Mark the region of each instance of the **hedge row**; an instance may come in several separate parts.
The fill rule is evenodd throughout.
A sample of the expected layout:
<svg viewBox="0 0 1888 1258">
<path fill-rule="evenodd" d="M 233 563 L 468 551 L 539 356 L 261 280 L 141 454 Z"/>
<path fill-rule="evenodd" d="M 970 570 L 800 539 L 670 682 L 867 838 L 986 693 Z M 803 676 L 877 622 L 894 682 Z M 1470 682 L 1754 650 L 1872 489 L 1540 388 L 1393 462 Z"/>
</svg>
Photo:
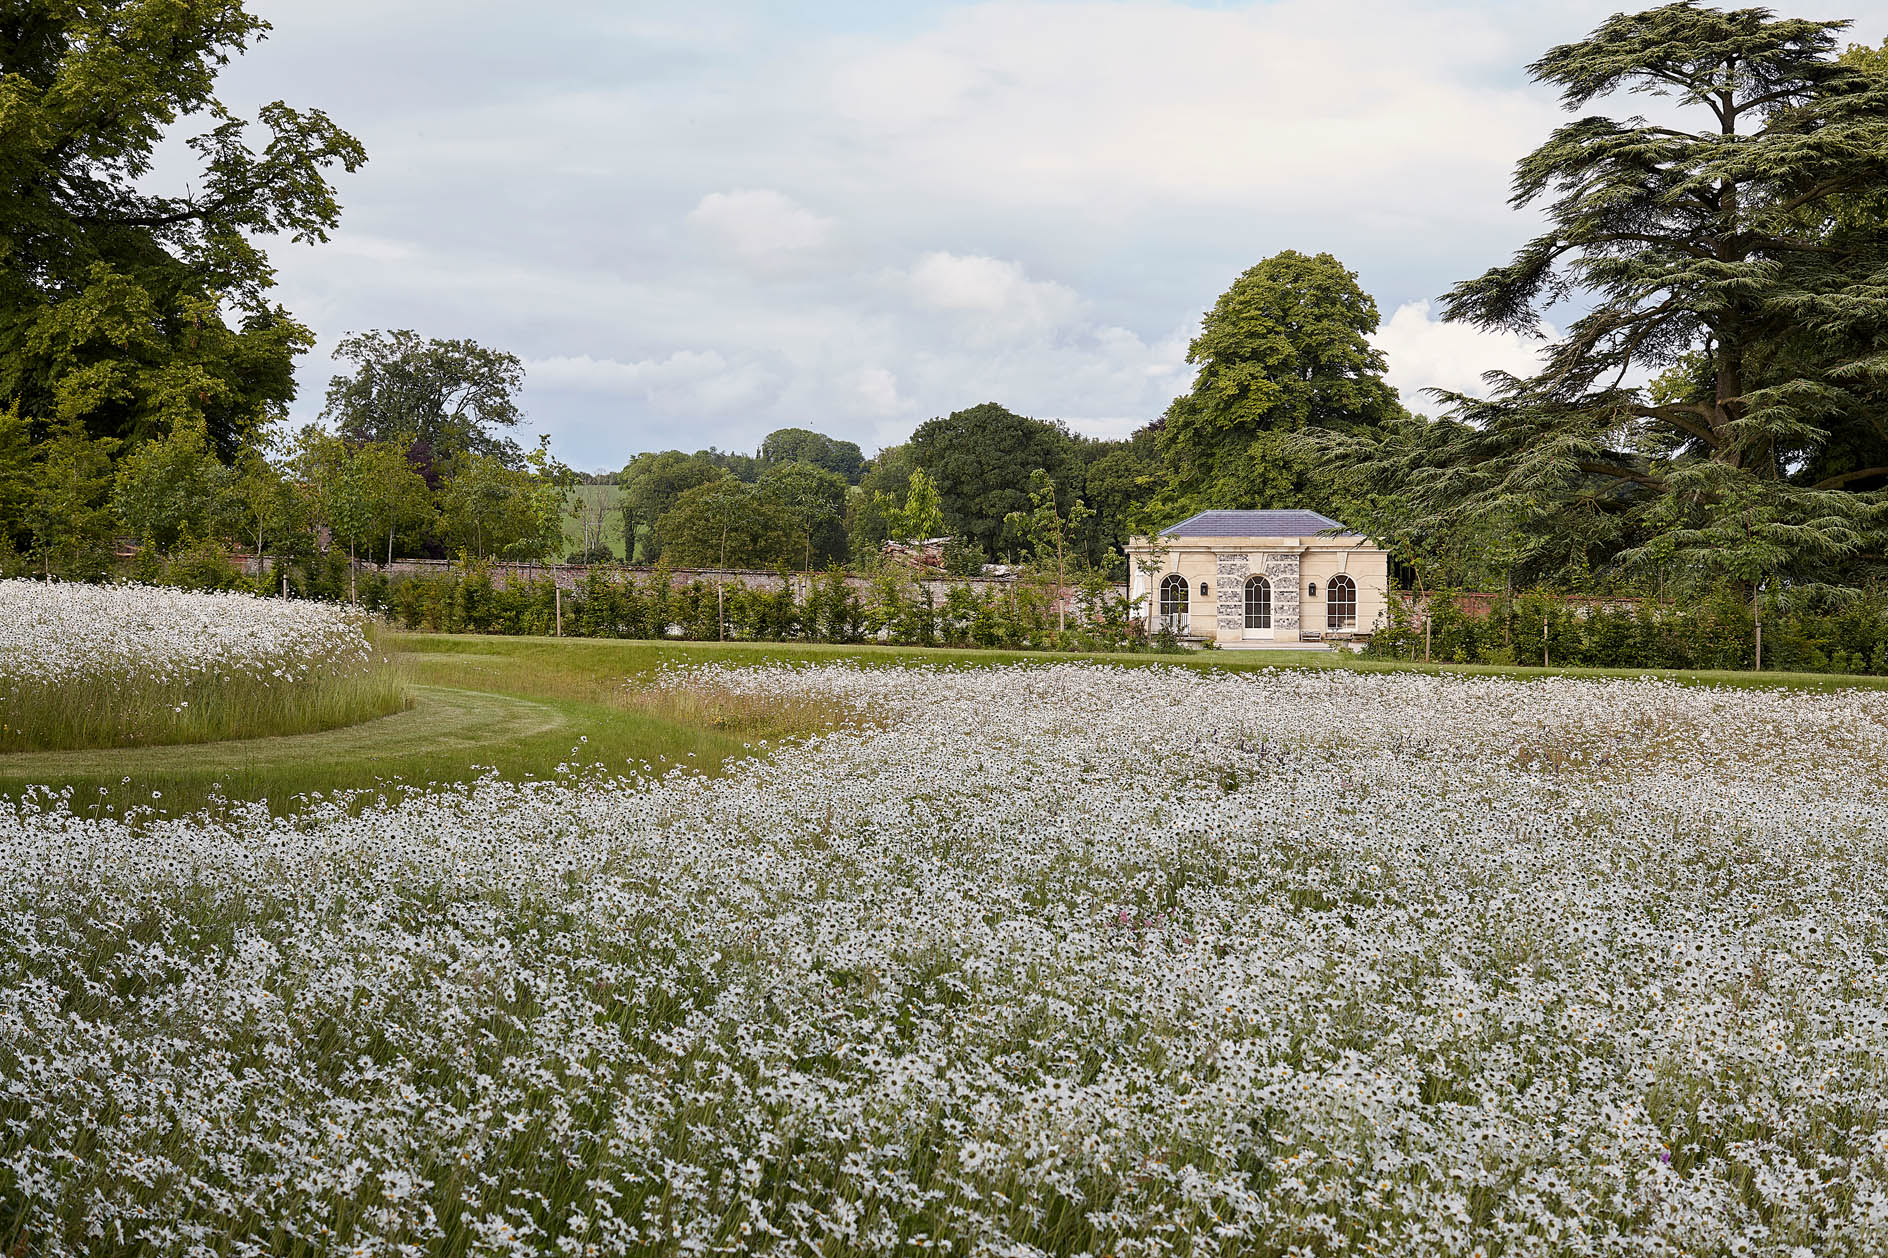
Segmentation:
<svg viewBox="0 0 1888 1258">
<path fill-rule="evenodd" d="M 1644 601 L 1632 606 L 1588 609 L 1545 594 L 1532 593 L 1497 600 L 1487 616 L 1471 614 L 1450 594 L 1432 595 L 1427 633 L 1421 617 L 1412 609 L 1393 602 L 1388 624 L 1374 635 L 1365 653 L 1371 657 L 1465 663 L 1542 664 L 1617 668 L 1750 669 L 1755 664 L 1756 623 L 1750 603 L 1727 591 L 1714 596 L 1672 601 Z M 1836 605 L 1787 607 L 1772 599 L 1762 607 L 1764 670 L 1888 674 L 1888 599 L 1873 593 Z"/>
<path fill-rule="evenodd" d="M 785 574 L 769 589 L 700 579 L 677 585 L 661 568 L 646 575 L 608 568 L 594 569 L 562 599 L 561 631 L 569 637 L 852 643 L 875 641 L 905 645 L 1101 651 L 1156 649 L 1129 614 L 1126 602 L 1099 581 L 1073 598 L 1062 629 L 1050 590 L 1027 582 L 981 591 L 966 584 L 951 584 L 940 599 L 927 587 L 888 573 L 857 589 L 836 569 L 817 576 L 801 597 Z M 501 588 L 477 568 L 461 573 L 392 579 L 363 573 L 357 594 L 361 602 L 413 630 L 507 634 L 550 634 L 558 626 L 558 600 L 550 581 L 513 582 Z M 1076 603 L 1089 610 L 1077 616 Z"/>
</svg>

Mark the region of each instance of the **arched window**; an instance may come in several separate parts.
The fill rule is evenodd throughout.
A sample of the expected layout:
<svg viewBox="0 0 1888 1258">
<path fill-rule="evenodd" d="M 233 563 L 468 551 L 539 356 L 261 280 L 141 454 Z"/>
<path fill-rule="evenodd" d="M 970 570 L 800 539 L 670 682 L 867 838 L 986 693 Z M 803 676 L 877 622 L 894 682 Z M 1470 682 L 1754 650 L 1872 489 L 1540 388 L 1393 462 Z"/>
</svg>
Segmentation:
<svg viewBox="0 0 1888 1258">
<path fill-rule="evenodd" d="M 1163 626 L 1175 632 L 1181 632 L 1187 627 L 1185 621 L 1189 608 L 1189 593 L 1186 578 L 1173 573 L 1162 580 L 1159 593 L 1159 615 Z"/>
<path fill-rule="evenodd" d="M 1249 578 L 1245 585 L 1245 629 L 1267 630 L 1271 628 L 1271 585 L 1265 577 L 1256 575 Z"/>
<path fill-rule="evenodd" d="M 1354 581 L 1346 575 L 1340 574 L 1329 579 L 1326 590 L 1327 630 L 1353 629 L 1356 623 L 1357 597 Z"/>
</svg>

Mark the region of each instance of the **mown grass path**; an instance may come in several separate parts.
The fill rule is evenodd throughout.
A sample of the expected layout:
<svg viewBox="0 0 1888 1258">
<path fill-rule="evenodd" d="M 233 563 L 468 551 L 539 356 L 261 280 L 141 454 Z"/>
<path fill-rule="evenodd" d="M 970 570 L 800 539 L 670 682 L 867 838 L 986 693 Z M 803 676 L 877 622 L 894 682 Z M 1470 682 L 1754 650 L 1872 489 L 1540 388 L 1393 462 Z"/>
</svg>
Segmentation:
<svg viewBox="0 0 1888 1258">
<path fill-rule="evenodd" d="M 504 745 L 550 733 L 571 723 L 567 714 L 550 705 L 509 695 L 436 686 L 416 686 L 410 709 L 351 726 L 305 734 L 182 745 L 22 753 L 5 757 L 0 764 L 9 776 L 47 781 L 85 776 L 193 772 L 240 774 L 269 764 L 363 762 L 457 749 L 471 752 L 485 745 Z"/>
</svg>

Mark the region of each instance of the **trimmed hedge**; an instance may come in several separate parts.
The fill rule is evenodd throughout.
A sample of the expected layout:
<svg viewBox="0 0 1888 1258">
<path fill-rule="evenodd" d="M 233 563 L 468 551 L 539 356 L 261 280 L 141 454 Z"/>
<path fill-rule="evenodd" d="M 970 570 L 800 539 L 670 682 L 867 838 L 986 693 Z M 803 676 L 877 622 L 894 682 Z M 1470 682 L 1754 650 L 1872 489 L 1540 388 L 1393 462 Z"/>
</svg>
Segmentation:
<svg viewBox="0 0 1888 1258">
<path fill-rule="evenodd" d="M 1583 608 L 1537 592 L 1497 600 L 1487 616 L 1471 615 L 1448 593 L 1431 596 L 1427 657 L 1441 663 L 1542 664 L 1560 665 L 1618 668 L 1751 669 L 1756 655 L 1752 609 L 1740 596 L 1728 591 L 1714 595 L 1673 602 L 1644 601 L 1630 607 Z M 1772 601 L 1763 608 L 1763 663 L 1765 670 L 1888 674 L 1888 599 L 1872 592 L 1841 605 L 1789 608 Z M 1388 623 L 1375 633 L 1365 654 L 1377 658 L 1424 660 L 1425 632 L 1420 616 L 1393 600 Z"/>
</svg>

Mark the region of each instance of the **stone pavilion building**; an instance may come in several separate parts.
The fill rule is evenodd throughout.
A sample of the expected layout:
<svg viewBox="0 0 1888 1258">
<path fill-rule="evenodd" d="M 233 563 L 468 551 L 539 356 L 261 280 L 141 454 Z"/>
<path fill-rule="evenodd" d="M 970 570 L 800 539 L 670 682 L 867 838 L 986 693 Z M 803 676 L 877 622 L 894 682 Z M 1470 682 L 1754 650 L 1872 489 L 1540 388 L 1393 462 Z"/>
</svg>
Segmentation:
<svg viewBox="0 0 1888 1258">
<path fill-rule="evenodd" d="M 1154 538 L 1134 537 L 1127 547 L 1130 598 L 1139 598 L 1151 634 L 1165 627 L 1182 637 L 1229 647 L 1264 647 L 1303 643 L 1355 645 L 1367 638 L 1383 617 L 1389 592 L 1387 552 L 1336 520 L 1308 510 L 1207 510 L 1174 524 Z"/>
</svg>

